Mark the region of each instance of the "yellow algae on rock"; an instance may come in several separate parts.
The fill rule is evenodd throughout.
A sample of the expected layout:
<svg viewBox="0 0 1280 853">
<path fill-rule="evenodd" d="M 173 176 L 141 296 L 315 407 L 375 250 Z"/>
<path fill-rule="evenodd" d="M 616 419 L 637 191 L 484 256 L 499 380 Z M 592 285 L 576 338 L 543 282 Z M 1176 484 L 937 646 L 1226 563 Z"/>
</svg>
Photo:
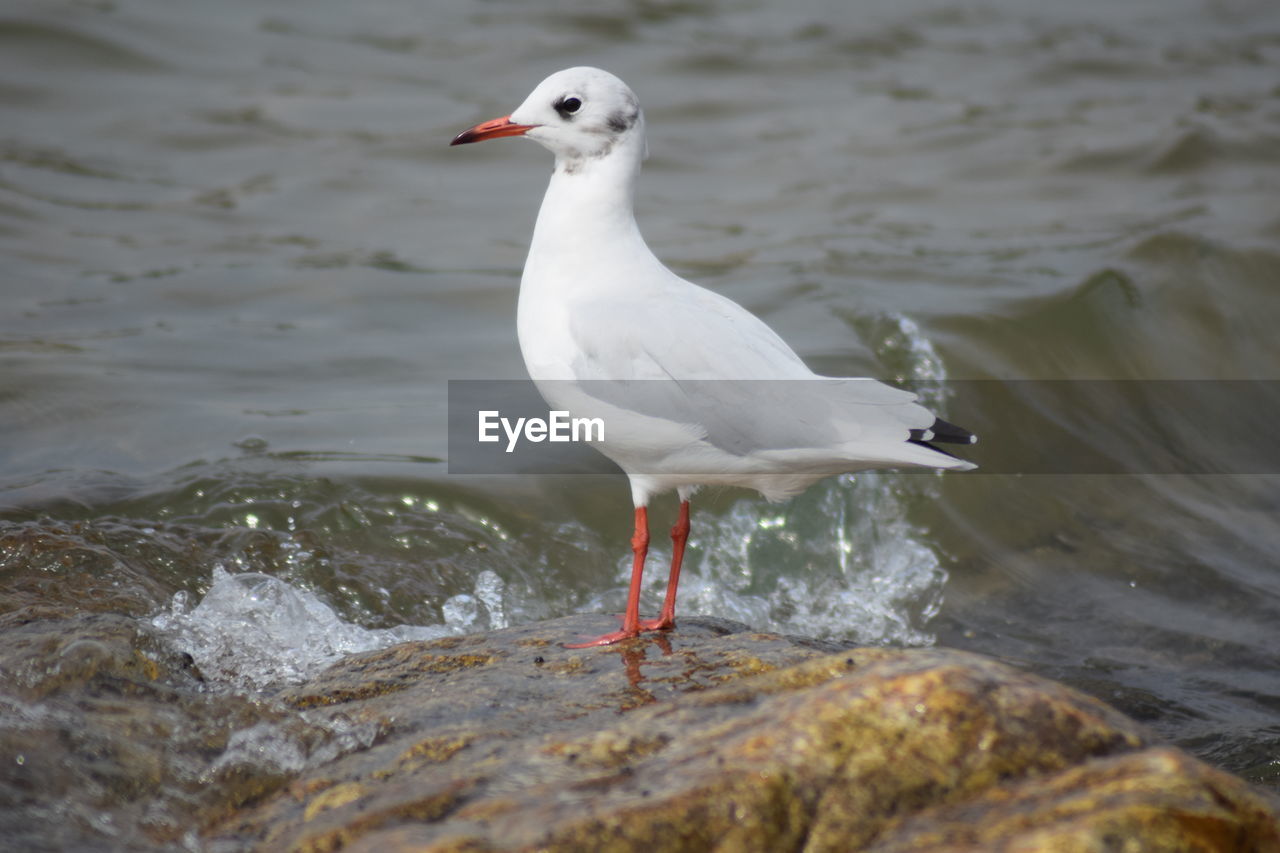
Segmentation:
<svg viewBox="0 0 1280 853">
<path fill-rule="evenodd" d="M 321 812 L 342 806 L 359 799 L 365 794 L 365 786 L 357 782 L 348 782 L 331 787 L 314 796 L 306 805 L 303 816 L 303 820 L 308 822 Z"/>
</svg>

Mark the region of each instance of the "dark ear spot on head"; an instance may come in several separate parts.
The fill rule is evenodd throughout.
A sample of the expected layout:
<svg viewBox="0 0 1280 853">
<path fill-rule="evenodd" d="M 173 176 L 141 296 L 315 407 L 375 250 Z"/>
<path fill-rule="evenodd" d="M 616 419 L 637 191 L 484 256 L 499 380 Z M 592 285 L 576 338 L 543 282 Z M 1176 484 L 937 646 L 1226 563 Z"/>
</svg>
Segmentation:
<svg viewBox="0 0 1280 853">
<path fill-rule="evenodd" d="M 638 114 L 638 110 L 634 105 L 624 109 L 613 113 L 607 118 L 606 123 L 609 129 L 616 133 L 620 133 L 628 129 L 635 123 Z"/>
</svg>

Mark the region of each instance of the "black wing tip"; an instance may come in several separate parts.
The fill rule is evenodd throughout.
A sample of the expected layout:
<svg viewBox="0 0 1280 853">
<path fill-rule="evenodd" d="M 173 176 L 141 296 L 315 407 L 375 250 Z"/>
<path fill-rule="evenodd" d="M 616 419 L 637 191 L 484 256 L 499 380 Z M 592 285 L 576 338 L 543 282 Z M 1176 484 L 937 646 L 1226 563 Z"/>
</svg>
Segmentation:
<svg viewBox="0 0 1280 853">
<path fill-rule="evenodd" d="M 929 429 L 912 429 L 908 440 L 912 443 L 920 444 L 938 450 L 925 442 L 935 442 L 953 444 L 977 444 L 977 436 L 968 430 L 937 417 Z"/>
<path fill-rule="evenodd" d="M 947 457 L 957 459 L 963 459 L 956 454 L 935 445 L 934 441 L 941 444 L 958 444 L 971 445 L 977 443 L 977 436 L 968 430 L 941 419 L 937 418 L 928 429 L 910 429 L 908 442 L 923 447 Z"/>
</svg>

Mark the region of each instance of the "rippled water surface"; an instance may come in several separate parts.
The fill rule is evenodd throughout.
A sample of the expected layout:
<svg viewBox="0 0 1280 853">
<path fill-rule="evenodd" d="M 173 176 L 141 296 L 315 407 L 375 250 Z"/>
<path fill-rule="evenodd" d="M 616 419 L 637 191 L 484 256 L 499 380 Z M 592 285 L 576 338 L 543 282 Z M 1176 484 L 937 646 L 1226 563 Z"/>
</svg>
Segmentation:
<svg viewBox="0 0 1280 853">
<path fill-rule="evenodd" d="M 750 307 L 820 372 L 918 380 L 940 400 L 947 379 L 1280 379 L 1280 9 L 1261 0 L 1092 2 L 564 3 L 549 11 L 519 2 L 215 3 L 9 1 L 0 15 L 0 528 L 51 527 L 131 566 L 132 615 L 200 653 L 237 686 L 294 676 L 360 644 L 506 625 L 573 611 L 620 608 L 627 580 L 628 490 L 617 478 L 450 477 L 446 471 L 446 381 L 524 376 L 513 329 L 519 270 L 551 162 L 544 150 L 516 140 L 449 149 L 458 130 L 513 109 L 543 75 L 574 64 L 602 65 L 629 81 L 646 107 L 650 146 L 637 211 L 650 245 L 678 271 Z M 714 493 L 697 502 L 682 607 L 771 629 L 863 642 L 944 643 L 1009 658 L 1112 701 L 1206 760 L 1272 787 L 1280 783 L 1280 482 L 1275 475 L 871 475 L 829 481 L 778 507 L 739 492 Z M 997 411 L 958 411 L 950 418 L 981 429 L 983 444 L 1054 440 Z M 27 563 L 4 553 L 8 582 L 54 595 L 66 562 Z M 333 644 L 311 660 L 283 660 L 274 651 L 323 635 Z M 1115 411 L 1113 419 L 1158 435 L 1159 412 Z M 234 646 L 237 624 L 264 638 L 256 648 Z M 669 498 L 654 507 L 660 531 L 674 508 Z M 659 601 L 664 572 L 655 568 L 649 608 Z"/>
</svg>

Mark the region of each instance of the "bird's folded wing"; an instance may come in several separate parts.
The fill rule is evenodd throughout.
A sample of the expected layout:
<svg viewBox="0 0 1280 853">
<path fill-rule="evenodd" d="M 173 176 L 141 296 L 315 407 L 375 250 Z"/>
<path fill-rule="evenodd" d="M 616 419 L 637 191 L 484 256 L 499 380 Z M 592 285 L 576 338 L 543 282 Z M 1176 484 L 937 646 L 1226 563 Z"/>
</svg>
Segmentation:
<svg viewBox="0 0 1280 853">
<path fill-rule="evenodd" d="M 711 445 L 736 456 L 777 449 L 867 447 L 907 441 L 910 429 L 927 428 L 935 418 L 910 393 L 873 380 L 820 377 L 812 373 L 786 344 L 754 315 L 712 292 L 688 284 L 677 304 L 651 299 L 608 299 L 576 306 L 571 327 L 580 358 L 572 373 L 586 381 L 582 391 L 616 412 L 632 412 L 641 417 L 685 425 Z"/>
</svg>

